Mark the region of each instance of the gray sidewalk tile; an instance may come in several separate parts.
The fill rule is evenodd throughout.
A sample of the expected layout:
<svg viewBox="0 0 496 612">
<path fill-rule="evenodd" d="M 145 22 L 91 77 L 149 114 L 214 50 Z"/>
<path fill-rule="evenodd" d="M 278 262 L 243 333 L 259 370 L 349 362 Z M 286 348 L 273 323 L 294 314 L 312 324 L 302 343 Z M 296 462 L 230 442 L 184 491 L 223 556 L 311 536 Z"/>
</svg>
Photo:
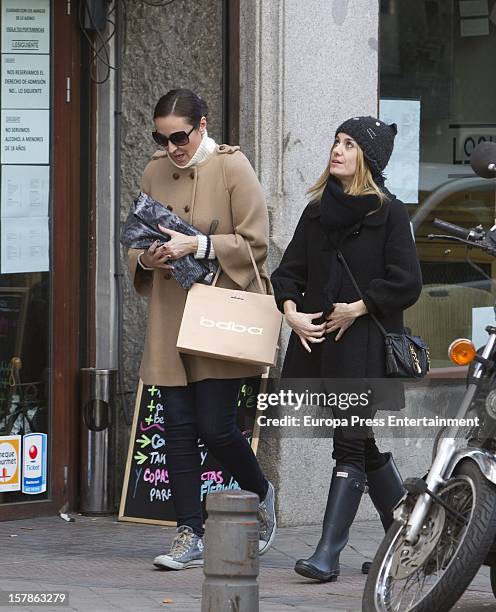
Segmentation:
<svg viewBox="0 0 496 612">
<path fill-rule="evenodd" d="M 173 528 L 117 522 L 114 517 L 89 518 L 76 515 L 76 523 L 67 523 L 54 517 L 4 523 L 0 525 L 0 590 L 70 591 L 70 607 L 30 607 L 0 608 L 7 610 L 43 612 L 110 612 L 115 610 L 143 612 L 200 612 L 203 571 L 199 569 L 176 572 L 158 571 L 151 566 L 154 556 L 167 549 L 175 533 Z M 320 584 L 300 577 L 293 570 L 294 562 L 311 554 L 320 536 L 320 526 L 279 529 L 273 548 L 260 561 L 260 612 L 361 612 L 361 597 L 366 579 L 359 570 L 363 561 L 372 558 L 383 536 L 379 520 L 354 523 L 349 544 L 342 554 L 342 574 L 337 582 Z M 490 586 L 489 567 L 481 569 L 468 590 L 454 609 L 461 612 L 471 612 L 496 609 L 496 602 Z"/>
</svg>

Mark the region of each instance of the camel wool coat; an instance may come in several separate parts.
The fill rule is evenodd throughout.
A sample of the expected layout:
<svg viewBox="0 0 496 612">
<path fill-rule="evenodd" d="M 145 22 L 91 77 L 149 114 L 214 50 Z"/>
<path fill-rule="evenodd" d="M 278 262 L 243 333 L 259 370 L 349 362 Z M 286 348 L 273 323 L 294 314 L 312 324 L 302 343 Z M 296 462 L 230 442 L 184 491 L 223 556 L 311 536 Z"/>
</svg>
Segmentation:
<svg viewBox="0 0 496 612">
<path fill-rule="evenodd" d="M 270 283 L 263 267 L 267 256 L 269 227 L 267 209 L 260 184 L 250 163 L 237 146 L 218 145 L 215 151 L 197 165 L 182 169 L 172 164 L 165 151 L 158 151 L 146 167 L 141 182 L 141 190 L 166 206 L 171 207 L 174 212 L 207 235 L 213 222 L 218 221 L 214 234 L 210 233 L 218 262 L 222 270 L 217 285 L 221 287 L 259 292 L 245 240 L 249 241 L 267 293 L 270 293 Z M 210 378 L 219 379 L 232 379 L 259 375 L 264 371 L 262 367 L 179 353 L 176 344 L 187 293 L 166 270 L 145 271 L 136 261 L 141 250 L 129 249 L 128 254 L 130 272 L 136 292 L 148 298 L 148 325 L 140 372 L 143 383 L 165 386 L 184 386 L 190 383 Z"/>
</svg>

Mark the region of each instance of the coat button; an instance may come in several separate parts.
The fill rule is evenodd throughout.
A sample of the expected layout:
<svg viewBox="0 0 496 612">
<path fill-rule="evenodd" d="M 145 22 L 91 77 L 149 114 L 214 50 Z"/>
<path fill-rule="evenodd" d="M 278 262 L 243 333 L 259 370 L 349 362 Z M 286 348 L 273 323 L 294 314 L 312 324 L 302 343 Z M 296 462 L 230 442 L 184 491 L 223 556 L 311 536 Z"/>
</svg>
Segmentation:
<svg viewBox="0 0 496 612">
<path fill-rule="evenodd" d="M 163 278 L 166 280 L 170 280 L 172 277 L 173 276 L 169 273 L 165 273 L 167 274 L 164 274 Z"/>
<path fill-rule="evenodd" d="M 188 205 L 187 204 L 184 208 L 184 212 L 188 213 L 190 210 L 190 206 Z"/>
<path fill-rule="evenodd" d="M 169 205 L 166 206 L 167 210 L 172 211 L 173 211 L 173 207 Z"/>
<path fill-rule="evenodd" d="M 191 179 L 194 179 L 195 178 L 195 174 L 194 171 L 192 171 L 189 176 L 190 176 Z"/>
<path fill-rule="evenodd" d="M 178 180 L 180 177 L 179 173 L 175 172 L 174 174 L 173 172 L 173 178 L 174 180 Z"/>
</svg>

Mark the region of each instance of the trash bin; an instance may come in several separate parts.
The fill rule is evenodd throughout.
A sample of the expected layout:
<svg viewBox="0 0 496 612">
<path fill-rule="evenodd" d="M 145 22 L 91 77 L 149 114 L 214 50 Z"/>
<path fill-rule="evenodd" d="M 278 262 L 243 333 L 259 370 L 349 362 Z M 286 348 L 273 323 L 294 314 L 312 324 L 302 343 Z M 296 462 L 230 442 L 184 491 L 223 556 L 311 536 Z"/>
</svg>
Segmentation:
<svg viewBox="0 0 496 612">
<path fill-rule="evenodd" d="M 117 370 L 107 369 L 83 368 L 81 372 L 81 450 L 80 509 L 83 514 L 111 514 L 115 512 L 115 465 L 116 443 L 116 390 Z"/>
</svg>

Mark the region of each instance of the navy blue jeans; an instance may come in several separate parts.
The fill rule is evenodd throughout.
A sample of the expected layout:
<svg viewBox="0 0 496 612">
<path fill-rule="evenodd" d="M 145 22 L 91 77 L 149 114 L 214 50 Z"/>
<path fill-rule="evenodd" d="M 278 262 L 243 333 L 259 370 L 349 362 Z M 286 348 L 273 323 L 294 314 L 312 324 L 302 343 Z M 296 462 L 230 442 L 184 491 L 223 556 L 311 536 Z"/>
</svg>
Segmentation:
<svg viewBox="0 0 496 612">
<path fill-rule="evenodd" d="M 200 495 L 201 475 L 201 463 L 198 438 L 202 440 L 208 449 L 221 464 L 234 476 L 241 488 L 256 493 L 262 499 L 266 496 L 268 483 L 249 444 L 236 425 L 236 408 L 240 379 L 207 379 L 181 387 L 162 387 L 165 397 L 165 434 L 168 472 L 174 507 L 176 513 L 178 526 L 189 525 L 199 536 L 203 536 L 203 519 Z"/>
</svg>

